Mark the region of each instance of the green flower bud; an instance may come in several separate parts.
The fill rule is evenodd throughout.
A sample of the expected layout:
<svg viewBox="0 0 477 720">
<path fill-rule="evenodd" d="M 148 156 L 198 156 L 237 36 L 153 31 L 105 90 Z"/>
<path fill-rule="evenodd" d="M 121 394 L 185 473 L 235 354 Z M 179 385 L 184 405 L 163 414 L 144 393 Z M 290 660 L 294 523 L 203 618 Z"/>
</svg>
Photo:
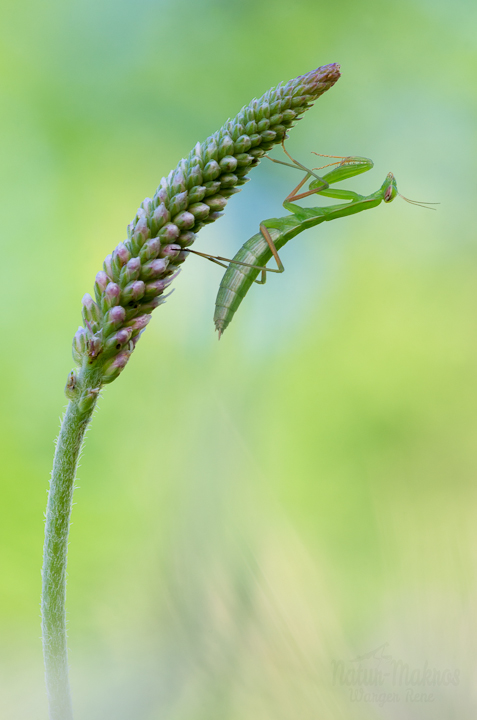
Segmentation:
<svg viewBox="0 0 477 720">
<path fill-rule="evenodd" d="M 206 186 L 198 185 L 189 191 L 189 202 L 193 204 L 201 201 L 205 197 L 207 190 Z M 190 211 L 190 206 L 189 209 Z"/>
<path fill-rule="evenodd" d="M 208 205 L 201 202 L 199 202 L 189 206 L 189 213 L 191 213 L 195 219 L 200 221 L 208 216 L 210 209 Z"/>
<path fill-rule="evenodd" d="M 234 150 L 234 143 L 231 137 L 227 134 L 225 134 L 220 141 L 218 154 L 218 158 L 221 159 L 225 156 L 233 154 Z"/>
<path fill-rule="evenodd" d="M 253 156 L 248 153 L 242 153 L 236 156 L 236 157 L 238 168 L 245 167 L 249 165 L 250 165 L 253 160 Z M 238 171 L 236 169 L 235 174 L 238 174 Z"/>
<path fill-rule="evenodd" d="M 187 209 L 189 203 L 188 192 L 181 192 L 173 197 L 169 205 L 169 210 L 172 217 L 178 214 Z"/>
<path fill-rule="evenodd" d="M 195 164 L 190 168 L 188 180 L 187 185 L 190 193 L 193 188 L 202 184 L 202 172 L 201 168 L 199 164 Z"/>
<path fill-rule="evenodd" d="M 210 198 L 206 198 L 204 202 L 208 205 L 211 211 L 220 211 L 224 209 L 227 203 L 226 198 L 220 195 L 216 195 Z"/>
<path fill-rule="evenodd" d="M 276 132 L 273 130 L 266 130 L 262 132 L 261 133 L 262 138 L 265 143 L 269 143 L 273 141 L 276 137 Z"/>
<path fill-rule="evenodd" d="M 203 173 L 203 178 L 206 182 L 215 180 L 219 176 L 221 172 L 220 165 L 214 160 L 210 160 L 204 168 Z"/>
<path fill-rule="evenodd" d="M 237 161 L 235 157 L 230 155 L 227 155 L 221 159 L 220 163 L 220 168 L 222 172 L 227 173 L 233 172 L 237 166 Z"/>
<path fill-rule="evenodd" d="M 262 138 L 260 134 L 258 133 L 251 135 L 250 138 L 251 147 L 254 148 L 262 142 Z"/>
<path fill-rule="evenodd" d="M 184 232 L 182 232 L 178 239 L 178 243 L 182 246 L 180 247 L 186 247 L 194 243 L 196 237 L 194 232 L 188 231 Z M 208 206 L 206 206 L 208 210 L 209 210 Z"/>
<path fill-rule="evenodd" d="M 259 122 L 258 123 L 258 127 L 260 132 L 260 122 L 263 118 L 268 120 L 270 114 L 270 110 L 269 105 L 267 102 L 262 102 L 256 115 L 256 116 Z"/>
<path fill-rule="evenodd" d="M 242 153 L 248 150 L 251 146 L 251 142 L 248 135 L 243 135 L 237 139 L 234 143 L 235 153 L 238 154 Z"/>
<path fill-rule="evenodd" d="M 100 390 L 99 388 L 91 388 L 83 393 L 78 404 L 78 409 L 80 413 L 84 413 L 89 412 L 91 408 L 96 402 L 98 398 Z"/>
<path fill-rule="evenodd" d="M 282 139 L 286 134 L 286 128 L 283 124 L 278 124 L 274 126 L 273 125 L 273 129 L 276 134 L 275 141 L 276 142 Z"/>
<path fill-rule="evenodd" d="M 228 198 L 237 193 L 241 191 L 239 187 L 229 187 L 227 188 L 222 188 L 221 191 L 221 195 L 224 197 Z M 238 177 L 237 179 L 237 185 L 238 183 Z"/>
<path fill-rule="evenodd" d="M 220 190 L 221 184 L 219 181 L 211 181 L 207 183 L 206 184 L 206 190 L 205 197 L 210 197 L 208 196 L 214 195 Z"/>
<path fill-rule="evenodd" d="M 221 176 L 221 187 L 223 188 L 232 187 L 236 185 L 238 180 L 238 178 L 235 174 L 231 173 L 229 173 Z"/>
</svg>

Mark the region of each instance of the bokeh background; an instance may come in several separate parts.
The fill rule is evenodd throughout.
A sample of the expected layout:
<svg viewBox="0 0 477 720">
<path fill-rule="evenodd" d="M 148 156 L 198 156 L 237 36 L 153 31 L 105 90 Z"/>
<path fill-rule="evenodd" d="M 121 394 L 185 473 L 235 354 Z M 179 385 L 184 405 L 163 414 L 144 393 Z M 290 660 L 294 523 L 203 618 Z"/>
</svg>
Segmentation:
<svg viewBox="0 0 477 720">
<path fill-rule="evenodd" d="M 69 557 L 68 605 L 71 676 L 77 720 L 316 720 L 475 718 L 477 699 L 476 555 L 477 381 L 475 194 L 477 42 L 477 6 L 473 0 L 325 1 L 319 0 L 125 0 L 3 1 L 0 10 L 1 62 L 1 158 L 0 191 L 2 252 L 1 449 L 0 717 L 10 720 L 46 720 L 39 619 L 43 516 L 54 441 L 65 402 L 62 390 L 72 363 L 69 343 L 80 321 L 80 300 L 142 201 L 189 150 L 266 89 L 325 63 L 340 62 L 343 76 L 293 130 L 287 148 L 305 164 L 311 152 L 372 157 L 375 170 L 346 183 L 364 194 L 376 190 L 391 170 L 405 196 L 442 203 L 434 213 L 401 202 L 314 229 L 292 241 L 282 252 L 287 272 L 252 290 L 219 344 L 211 322 L 221 269 L 195 256 L 188 260 L 167 304 L 157 311 L 123 376 L 106 390 L 89 433 L 76 491 Z M 259 220 L 284 214 L 280 203 L 297 179 L 293 171 L 263 162 L 219 222 L 200 233 L 197 249 L 228 255 L 257 231 Z"/>
</svg>

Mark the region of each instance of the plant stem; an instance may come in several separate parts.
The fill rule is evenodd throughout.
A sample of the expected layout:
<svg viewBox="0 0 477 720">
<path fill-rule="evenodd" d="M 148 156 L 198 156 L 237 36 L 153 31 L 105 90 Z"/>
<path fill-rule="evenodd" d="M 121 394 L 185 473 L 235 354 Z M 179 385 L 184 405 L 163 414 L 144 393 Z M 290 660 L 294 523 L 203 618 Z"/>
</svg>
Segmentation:
<svg viewBox="0 0 477 720">
<path fill-rule="evenodd" d="M 46 683 L 49 704 L 50 720 L 72 720 L 73 716 L 68 673 L 67 641 L 65 600 L 66 596 L 66 576 L 69 527 L 76 472 L 84 436 L 95 406 L 99 390 L 98 385 L 87 371 L 81 374 L 83 382 L 78 383 L 73 394 L 77 396 L 69 402 L 62 423 L 56 446 L 47 505 L 43 564 L 42 573 L 42 635 Z M 82 385 L 83 392 L 79 393 Z"/>
</svg>

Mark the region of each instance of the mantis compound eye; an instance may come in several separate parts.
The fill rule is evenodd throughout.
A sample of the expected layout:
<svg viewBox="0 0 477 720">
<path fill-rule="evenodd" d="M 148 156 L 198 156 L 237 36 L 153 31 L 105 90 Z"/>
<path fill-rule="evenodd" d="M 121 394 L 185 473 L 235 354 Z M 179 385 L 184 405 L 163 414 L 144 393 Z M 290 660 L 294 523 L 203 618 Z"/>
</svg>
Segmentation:
<svg viewBox="0 0 477 720">
<path fill-rule="evenodd" d="M 384 202 L 390 202 L 393 198 L 394 197 L 393 190 L 393 186 L 391 185 L 389 185 L 385 192 L 384 196 L 383 198 Z"/>
</svg>

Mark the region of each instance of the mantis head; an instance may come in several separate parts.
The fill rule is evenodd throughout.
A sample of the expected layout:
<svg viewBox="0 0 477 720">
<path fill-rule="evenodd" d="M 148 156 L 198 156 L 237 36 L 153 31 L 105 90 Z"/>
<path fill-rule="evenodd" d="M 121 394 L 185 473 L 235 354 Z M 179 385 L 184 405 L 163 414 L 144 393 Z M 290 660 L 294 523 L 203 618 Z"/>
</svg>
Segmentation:
<svg viewBox="0 0 477 720">
<path fill-rule="evenodd" d="M 409 203 L 432 210 L 436 209 L 428 207 L 428 205 L 437 204 L 440 203 L 431 203 L 411 200 L 405 197 L 400 193 L 398 191 L 396 181 L 393 173 L 388 173 L 385 181 L 382 186 L 381 191 L 383 194 L 383 198 L 384 202 L 389 203 L 398 195 L 404 200 Z"/>
<path fill-rule="evenodd" d="M 388 173 L 385 181 L 381 189 L 383 193 L 383 198 L 384 202 L 388 203 L 392 201 L 399 193 L 398 193 L 396 181 L 393 173 Z"/>
</svg>

